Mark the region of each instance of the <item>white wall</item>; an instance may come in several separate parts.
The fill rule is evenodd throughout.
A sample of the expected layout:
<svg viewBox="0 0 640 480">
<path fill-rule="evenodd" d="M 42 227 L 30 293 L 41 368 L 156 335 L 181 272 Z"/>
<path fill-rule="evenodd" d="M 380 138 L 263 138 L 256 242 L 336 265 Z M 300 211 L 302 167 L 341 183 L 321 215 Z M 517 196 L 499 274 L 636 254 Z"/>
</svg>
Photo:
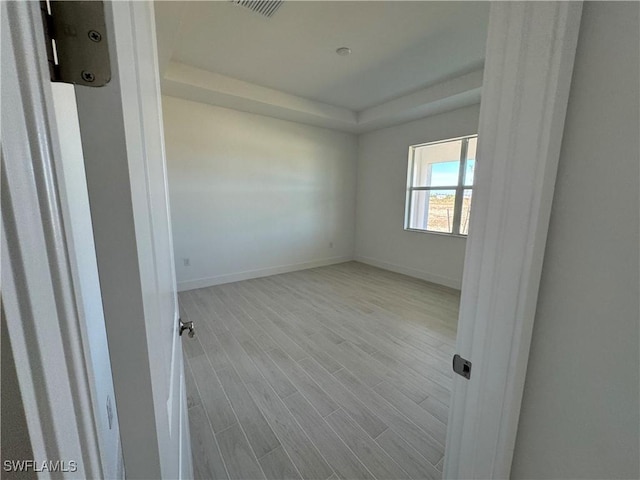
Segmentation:
<svg viewBox="0 0 640 480">
<path fill-rule="evenodd" d="M 164 96 L 163 109 L 178 288 L 183 290 L 351 259 L 353 254 L 357 141 L 354 135 Z M 187 257 L 191 265 L 183 265 Z"/>
<path fill-rule="evenodd" d="M 639 157 L 639 72 L 640 46 L 639 3 L 585 2 L 556 187 L 512 472 L 512 478 L 639 478 L 639 302 Z"/>
<path fill-rule="evenodd" d="M 461 286 L 466 240 L 463 238 L 404 230 L 408 151 L 410 145 L 477 133 L 479 110 L 480 105 L 476 105 L 392 127 L 360 135 L 359 140 L 356 231 L 356 259 L 384 268 L 456 288 Z"/>
</svg>

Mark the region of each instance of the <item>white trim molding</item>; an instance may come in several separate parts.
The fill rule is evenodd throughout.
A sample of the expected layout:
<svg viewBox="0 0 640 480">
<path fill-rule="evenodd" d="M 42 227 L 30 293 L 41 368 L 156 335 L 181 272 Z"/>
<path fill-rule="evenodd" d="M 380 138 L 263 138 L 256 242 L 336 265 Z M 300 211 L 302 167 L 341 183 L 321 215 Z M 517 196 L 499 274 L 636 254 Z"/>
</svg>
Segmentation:
<svg viewBox="0 0 640 480">
<path fill-rule="evenodd" d="M 6 320 L 34 459 L 4 459 L 9 460 L 33 460 L 40 469 L 43 463 L 61 461 L 62 472 L 39 471 L 38 478 L 104 478 L 97 424 L 92 402 L 92 375 L 82 334 L 82 320 L 75 294 L 68 231 L 65 227 L 64 210 L 61 200 L 66 195 L 61 180 L 61 153 L 56 126 L 40 6 L 39 2 L 2 2 L 0 18 L 2 22 L 2 220 L 2 312 Z"/>
<path fill-rule="evenodd" d="M 449 416 L 444 478 L 469 478 L 484 479 L 509 477 L 517 430 L 546 239 L 582 9 L 582 2 L 494 2 L 491 8 L 479 129 L 478 159 L 472 220 L 467 244 L 457 342 L 457 353 L 472 362 L 470 381 L 456 374 Z"/>
<path fill-rule="evenodd" d="M 178 283 L 178 292 L 202 288 L 229 283 L 285 273 L 347 262 L 354 259 L 349 256 L 341 256 L 309 261 L 300 263 L 275 266 L 252 270 L 231 273 L 214 276 L 182 281 Z"/>
<path fill-rule="evenodd" d="M 354 259 L 355 261 L 359 262 L 393 272 L 398 273 L 439 285 L 455 289 L 460 291 L 461 285 L 461 281 L 460 280 L 431 273 L 426 271 L 400 265 L 379 260 L 369 257 L 356 255 Z M 464 239 L 465 237 L 458 237 Z"/>
</svg>

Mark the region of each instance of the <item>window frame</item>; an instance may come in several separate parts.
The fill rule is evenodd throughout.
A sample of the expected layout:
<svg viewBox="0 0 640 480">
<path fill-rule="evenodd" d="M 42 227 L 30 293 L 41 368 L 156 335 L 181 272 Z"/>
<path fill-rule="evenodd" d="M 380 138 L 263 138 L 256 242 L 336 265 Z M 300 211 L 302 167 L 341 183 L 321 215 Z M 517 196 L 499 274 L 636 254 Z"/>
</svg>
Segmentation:
<svg viewBox="0 0 640 480">
<path fill-rule="evenodd" d="M 404 230 L 414 232 L 425 233 L 458 237 L 467 238 L 468 234 L 460 233 L 460 226 L 462 214 L 463 197 L 465 189 L 473 191 L 475 185 L 464 186 L 464 176 L 467 164 L 468 145 L 470 140 L 479 137 L 475 134 L 467 135 L 413 145 L 409 146 L 406 196 L 405 207 Z M 457 141 L 461 141 L 460 156 L 460 161 L 457 185 L 441 186 L 414 186 L 415 157 L 415 153 L 418 148 Z M 446 232 L 415 228 L 410 227 L 410 219 L 412 211 L 412 193 L 416 191 L 433 191 L 436 190 L 455 190 L 454 212 L 452 228 L 452 232 Z"/>
</svg>

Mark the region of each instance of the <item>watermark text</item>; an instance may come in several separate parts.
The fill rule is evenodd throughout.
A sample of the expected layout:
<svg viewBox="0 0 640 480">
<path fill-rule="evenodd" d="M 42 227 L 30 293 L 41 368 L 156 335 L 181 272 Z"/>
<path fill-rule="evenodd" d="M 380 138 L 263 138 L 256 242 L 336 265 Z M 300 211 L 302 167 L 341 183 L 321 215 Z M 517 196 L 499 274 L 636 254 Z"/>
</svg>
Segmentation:
<svg viewBox="0 0 640 480">
<path fill-rule="evenodd" d="M 78 469 L 78 462 L 72 460 L 68 461 L 60 460 L 46 460 L 40 461 L 29 459 L 25 460 L 3 460 L 3 470 L 6 472 L 26 472 L 30 471 L 37 472 L 76 472 Z"/>
</svg>

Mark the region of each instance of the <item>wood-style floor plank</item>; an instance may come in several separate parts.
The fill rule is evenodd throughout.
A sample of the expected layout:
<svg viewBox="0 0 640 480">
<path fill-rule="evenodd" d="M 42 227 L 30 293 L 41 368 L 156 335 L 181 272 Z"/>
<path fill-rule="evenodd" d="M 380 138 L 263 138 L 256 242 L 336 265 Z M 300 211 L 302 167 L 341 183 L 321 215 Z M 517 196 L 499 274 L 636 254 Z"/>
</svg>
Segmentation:
<svg viewBox="0 0 640 480">
<path fill-rule="evenodd" d="M 417 450 L 420 452 L 434 465 L 441 459 L 444 453 L 444 446 L 434 439 L 431 434 L 421 429 L 405 417 L 392 405 L 374 391 L 361 382 L 351 373 L 344 369 L 334 375 L 349 389 L 376 415 Z"/>
<path fill-rule="evenodd" d="M 451 383 L 450 359 L 454 348 L 459 292 L 422 281 L 355 262 L 340 264 L 184 292 L 179 295 L 181 316 L 196 323 L 196 339 L 184 338 L 186 381 L 195 469 L 197 478 L 338 479 L 441 479 Z"/>
<path fill-rule="evenodd" d="M 219 373 L 221 383 L 222 383 L 240 423 L 257 457 L 261 457 L 279 446 L 280 442 L 266 421 L 261 411 L 255 404 L 237 373 L 230 368 Z"/>
<path fill-rule="evenodd" d="M 267 480 L 300 480 L 302 477 L 293 464 L 285 451 L 282 447 L 278 447 L 259 459 L 259 462 L 266 476 Z"/>
<path fill-rule="evenodd" d="M 268 309 L 264 309 L 259 300 L 252 294 L 252 290 L 248 288 L 242 281 L 237 284 L 241 294 L 248 304 L 253 305 L 255 309 L 260 311 L 262 324 L 265 329 L 270 329 L 271 336 L 282 349 L 296 361 L 307 357 L 310 355 L 291 339 L 285 332 L 280 329 L 280 325 L 273 323 L 273 319 L 278 320 L 277 314 Z"/>
<path fill-rule="evenodd" d="M 267 381 L 278 394 L 282 398 L 286 397 L 298 391 L 288 378 L 269 356 L 255 344 L 252 340 L 242 342 L 243 347 Z"/>
<path fill-rule="evenodd" d="M 326 422 L 300 394 L 296 393 L 285 399 L 285 403 L 296 419 L 305 430 L 331 465 L 338 476 L 343 479 L 371 479 L 375 478 L 346 446 Z"/>
<path fill-rule="evenodd" d="M 390 458 L 386 452 L 380 447 L 342 410 L 338 410 L 325 418 L 328 423 L 344 442 L 357 456 L 360 460 L 372 473 L 377 479 L 399 479 L 408 478 L 408 474 L 395 462 Z"/>
<path fill-rule="evenodd" d="M 269 386 L 259 382 L 252 382 L 247 386 L 254 400 L 260 407 L 297 469 L 305 479 L 319 479 L 324 480 L 333 474 L 333 470 L 322 456 L 306 433 L 302 429 L 283 402 Z"/>
<path fill-rule="evenodd" d="M 227 357 L 212 330 L 208 318 L 207 307 L 202 301 L 203 292 L 198 291 L 185 292 L 180 294 L 180 303 L 185 305 L 185 309 L 189 309 L 193 312 L 189 317 L 195 319 L 194 323 L 196 330 L 196 340 L 202 350 L 210 360 L 212 365 L 215 370 L 222 370 L 231 366 Z M 192 342 L 187 336 L 182 342 L 186 349 Z"/>
<path fill-rule="evenodd" d="M 335 402 L 303 369 L 280 349 L 276 348 L 268 352 L 269 355 L 283 372 L 289 377 L 295 386 L 319 412 L 322 416 L 326 416 L 338 409 L 339 407 Z"/>
<path fill-rule="evenodd" d="M 231 480 L 265 479 L 265 476 L 240 426 L 237 423 L 216 435 L 217 440 L 226 466 Z"/>
<path fill-rule="evenodd" d="M 372 437 L 374 438 L 389 427 L 368 408 L 359 397 L 348 390 L 317 362 L 313 359 L 309 358 L 299 362 L 305 370 L 340 406 L 344 410 Z M 344 368 L 335 374 L 346 371 Z"/>
<path fill-rule="evenodd" d="M 263 292 L 255 288 L 252 290 L 255 301 L 260 303 L 264 309 L 265 314 L 270 320 L 284 335 L 288 337 L 297 344 L 299 348 L 306 352 L 307 356 L 311 356 L 317 360 L 322 366 L 331 372 L 341 369 L 342 365 L 320 347 L 305 334 L 304 330 L 299 327 L 295 318 L 289 311 L 284 302 L 280 305 Z"/>
<path fill-rule="evenodd" d="M 423 430 L 430 433 L 440 444 L 444 446 L 446 435 L 446 425 L 428 412 L 412 401 L 401 392 L 386 382 L 382 383 L 372 388 L 383 397 L 401 413 Z"/>
<path fill-rule="evenodd" d="M 201 402 L 193 376 L 190 365 L 189 366 L 189 361 L 186 357 L 184 360 L 185 382 L 187 402 L 187 408 L 189 408 L 200 405 Z"/>
<path fill-rule="evenodd" d="M 385 371 L 387 378 L 417 402 L 423 400 L 428 394 L 436 395 L 443 401 L 448 401 L 449 394 L 448 387 L 450 380 L 439 372 L 430 370 L 431 365 L 420 361 L 403 351 L 402 347 L 407 348 L 407 345 L 390 344 L 381 347 L 379 341 L 385 341 L 381 338 L 387 333 L 383 332 L 376 332 L 377 336 L 366 332 L 372 327 L 366 323 L 356 328 L 346 326 L 355 330 L 355 337 L 353 334 L 349 337 L 357 347 L 372 356 L 362 360 L 367 364 L 377 365 L 376 369 L 368 368 L 373 372 L 379 372 L 381 366 L 377 363 L 390 364 L 393 368 L 393 372 Z M 353 357 L 349 360 L 345 360 L 342 354 L 342 363 L 349 362 L 352 370 L 357 371 L 358 367 L 354 363 Z M 367 348 L 357 335 L 363 338 L 368 338 L 371 344 L 376 346 L 377 350 L 373 347 Z M 399 361 L 393 357 L 399 356 L 411 370 L 404 368 L 398 368 Z M 345 317 L 338 311 L 337 314 L 324 314 L 325 320 L 332 316 Z M 442 369 L 449 369 L 449 360 L 442 362 Z M 330 372 L 337 371 L 337 366 L 332 369 L 323 364 Z M 343 350 L 348 348 L 348 344 L 340 344 Z M 379 383 L 363 377 L 366 382 Z M 426 378 L 420 374 L 425 374 L 431 378 Z M 438 380 L 440 384 L 434 383 L 433 380 Z M 318 361 L 322 362 L 320 358 L 315 357 Z M 331 328 L 336 328 L 334 323 Z M 446 384 L 447 388 L 440 385 Z"/>
<path fill-rule="evenodd" d="M 214 432 L 216 433 L 229 427 L 237 421 L 234 413 L 215 373 L 205 355 L 202 355 L 189 360 L 202 405 L 207 414 Z"/>
<path fill-rule="evenodd" d="M 396 433 L 391 429 L 382 433 L 375 441 L 385 450 L 385 452 L 406 470 L 412 479 L 417 480 L 429 479 L 433 480 L 440 479 L 443 475 L 419 453 Z"/>
<path fill-rule="evenodd" d="M 433 397 L 428 397 L 419 404 L 422 408 L 426 410 L 446 425 L 448 421 L 448 417 L 449 409 L 448 405 L 440 401 Z"/>
<path fill-rule="evenodd" d="M 218 445 L 210 426 L 203 408 L 199 405 L 192 407 L 188 412 L 194 473 L 194 478 L 203 480 L 210 479 L 228 479 L 227 472 L 219 452 Z"/>
<path fill-rule="evenodd" d="M 410 335 L 424 331 L 408 330 L 406 323 L 391 316 L 387 318 L 372 310 L 363 315 L 353 308 L 352 300 L 341 300 L 335 291 L 327 290 L 325 283 L 318 283 L 316 278 L 313 288 L 305 288 L 305 281 L 297 279 L 296 288 L 304 292 L 306 301 L 311 300 L 312 305 L 324 313 L 317 318 L 321 322 L 330 322 L 330 328 L 349 330 L 350 334 L 340 333 L 351 340 L 353 344 L 373 356 L 377 356 L 378 361 L 396 364 L 403 362 L 405 366 L 412 370 L 410 376 L 416 374 L 430 377 L 429 381 L 433 380 L 440 381 L 447 389 L 450 383 L 449 364 L 450 357 L 446 358 L 442 357 L 443 352 L 433 345 L 422 345 L 422 351 L 419 356 L 415 353 L 417 349 L 402 340 Z M 331 318 L 337 318 L 349 320 L 339 327 Z M 362 339 L 366 340 L 375 349 L 367 348 L 367 342 L 363 343 Z M 433 339 L 438 345 L 442 343 L 440 339 Z M 425 391 L 415 395 L 425 397 Z M 299 275 L 305 272 L 296 272 L 290 275 Z M 429 358 L 424 355 L 429 355 L 436 358 Z"/>
</svg>

